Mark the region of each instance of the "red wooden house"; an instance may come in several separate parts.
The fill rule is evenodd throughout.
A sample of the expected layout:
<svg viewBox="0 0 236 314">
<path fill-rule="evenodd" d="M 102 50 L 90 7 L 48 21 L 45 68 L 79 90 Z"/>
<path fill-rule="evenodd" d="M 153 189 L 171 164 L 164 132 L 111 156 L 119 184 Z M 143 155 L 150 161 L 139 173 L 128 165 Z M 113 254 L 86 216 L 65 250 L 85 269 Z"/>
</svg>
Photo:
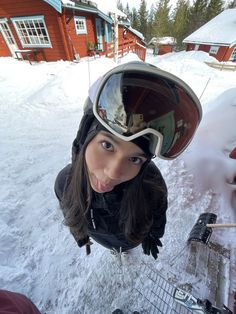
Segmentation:
<svg viewBox="0 0 236 314">
<path fill-rule="evenodd" d="M 186 45 L 186 51 L 197 50 L 205 51 L 209 53 L 209 55 L 213 56 L 219 61 L 236 61 L 236 27 L 235 29 L 236 21 L 236 9 L 227 9 L 215 17 L 183 40 Z"/>
<path fill-rule="evenodd" d="M 167 36 L 165 37 L 153 37 L 147 45 L 148 47 L 153 49 L 153 54 L 156 55 L 162 55 L 173 51 L 173 49 L 176 43 L 176 39 L 173 37 Z"/>
<path fill-rule="evenodd" d="M 23 0 L 19 1 L 13 0 L 0 0 L 0 57 L 5 57 L 10 56 L 23 58 L 25 56 L 28 58 L 33 58 L 38 61 L 43 60 L 49 61 L 66 60 L 72 61 L 95 53 L 108 56 L 113 58 L 114 52 L 114 46 L 113 42 L 114 34 L 114 23 L 112 14 L 108 14 L 99 10 L 95 2 L 84 0 Z M 146 49 L 143 45 L 143 38 L 133 31 L 127 22 L 125 23 L 121 22 L 119 26 L 119 54 L 131 51 L 136 52 L 144 61 Z"/>
</svg>

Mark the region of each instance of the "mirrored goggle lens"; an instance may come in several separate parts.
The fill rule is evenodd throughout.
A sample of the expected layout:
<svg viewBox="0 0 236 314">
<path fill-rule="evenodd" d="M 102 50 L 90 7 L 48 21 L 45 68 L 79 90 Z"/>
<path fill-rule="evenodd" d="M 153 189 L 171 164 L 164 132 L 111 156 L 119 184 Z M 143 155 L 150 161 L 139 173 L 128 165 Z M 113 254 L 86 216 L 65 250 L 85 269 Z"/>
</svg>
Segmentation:
<svg viewBox="0 0 236 314">
<path fill-rule="evenodd" d="M 174 158 L 181 153 L 191 140 L 200 120 L 200 115 L 198 107 L 192 97 L 176 82 L 166 78 L 151 74 L 149 75 L 138 72 L 112 74 L 108 79 L 102 89 L 97 101 L 95 110 L 102 121 L 118 134 L 128 137 L 138 133 L 149 128 L 162 134 L 163 140 L 159 154 L 165 158 Z M 152 152 L 156 154 L 155 148 L 152 147 Z M 157 146 L 157 139 L 153 143 Z"/>
</svg>

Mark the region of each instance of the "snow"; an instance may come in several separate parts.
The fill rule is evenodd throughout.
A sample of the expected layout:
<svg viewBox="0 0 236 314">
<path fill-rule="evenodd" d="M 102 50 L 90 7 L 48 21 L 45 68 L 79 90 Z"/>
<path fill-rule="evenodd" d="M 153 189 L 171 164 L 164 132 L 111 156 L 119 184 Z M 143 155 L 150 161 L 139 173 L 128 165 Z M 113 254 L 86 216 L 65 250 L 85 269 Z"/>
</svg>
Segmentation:
<svg viewBox="0 0 236 314">
<path fill-rule="evenodd" d="M 126 14 L 121 11 L 117 8 L 117 5 L 115 1 L 105 0 L 94 0 L 94 1 L 97 5 L 99 10 L 109 15 L 109 13 L 115 14 L 114 13 L 118 16 L 126 18 L 127 17 Z"/>
<path fill-rule="evenodd" d="M 154 37 L 149 41 L 148 45 L 152 44 L 157 45 L 157 44 L 168 45 L 174 45 L 176 43 L 176 39 L 173 37 L 168 36 L 164 37 Z"/>
<path fill-rule="evenodd" d="M 68 0 L 61 0 L 62 4 L 67 5 L 75 6 L 75 2 Z"/>
<path fill-rule="evenodd" d="M 217 222 L 228 223 L 236 222 L 236 160 L 229 158 L 229 154 L 236 146 L 235 124 L 236 110 L 236 78 L 234 73 L 216 70 L 207 66 L 203 61 L 213 61 L 205 52 L 182 52 L 156 56 L 148 54 L 147 61 L 178 76 L 188 83 L 201 99 L 203 110 L 203 119 L 193 141 L 186 151 L 174 161 L 155 160 L 167 183 L 169 194 L 168 220 L 162 248 L 157 261 L 143 254 L 139 246 L 123 259 L 122 265 L 104 248 L 94 242 L 91 254 L 87 257 L 84 248 L 79 249 L 66 227 L 62 223 L 63 217 L 53 190 L 55 178 L 60 169 L 70 162 L 71 154 L 71 144 L 76 134 L 89 86 L 101 75 L 116 65 L 110 58 L 86 58 L 77 63 L 60 61 L 48 63 L 42 62 L 31 65 L 26 61 L 19 61 L 12 58 L 0 58 L 0 137 L 1 157 L 0 161 L 1 175 L 0 198 L 1 209 L 0 224 L 0 288 L 20 292 L 27 295 L 45 314 L 110 313 L 118 307 L 131 311 L 140 309 L 144 304 L 137 292 L 141 285 L 149 289 L 150 283 L 144 275 L 147 270 L 166 276 L 173 272 L 177 276 L 178 269 L 186 262 L 184 253 L 180 257 L 179 252 L 186 252 L 185 245 L 189 233 L 201 213 L 206 212 L 216 213 L 218 217 Z M 212 239 L 231 252 L 230 271 L 224 275 L 226 283 L 231 292 L 236 290 L 235 273 L 235 228 L 213 230 Z M 206 285 L 197 282 L 199 297 L 207 297 Z M 123 63 L 139 58 L 134 54 L 129 54 L 119 61 Z M 179 281 L 186 282 L 190 280 L 187 272 L 179 273 Z"/>
<path fill-rule="evenodd" d="M 198 29 L 187 37 L 185 38 L 183 42 L 188 43 L 188 42 L 193 43 L 209 44 L 209 43 L 217 45 L 221 44 L 226 45 L 231 45 L 235 44 L 236 40 L 235 32 L 236 14 L 236 9 L 227 9 L 222 12 L 211 20 Z"/>
</svg>

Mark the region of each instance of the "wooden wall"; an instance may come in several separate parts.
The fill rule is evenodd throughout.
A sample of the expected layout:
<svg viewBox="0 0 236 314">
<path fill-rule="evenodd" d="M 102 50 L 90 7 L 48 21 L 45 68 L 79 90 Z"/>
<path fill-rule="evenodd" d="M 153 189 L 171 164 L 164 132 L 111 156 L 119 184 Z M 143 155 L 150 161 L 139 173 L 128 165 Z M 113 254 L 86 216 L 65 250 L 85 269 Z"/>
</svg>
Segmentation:
<svg viewBox="0 0 236 314">
<path fill-rule="evenodd" d="M 15 30 L 13 24 L 10 19 L 11 17 L 15 17 L 37 15 L 43 15 L 46 24 L 50 39 L 53 48 L 43 48 L 44 53 L 47 61 L 61 60 L 60 59 L 66 60 L 66 53 L 65 49 L 60 32 L 59 21 L 59 15 L 55 9 L 45 2 L 41 0 L 23 0 L 19 1 L 11 0 L 1 0 L 0 13 L 0 18 L 8 18 L 8 24 L 12 32 L 17 44 L 19 49 L 28 49 L 22 47 Z M 6 55 L 11 56 L 10 51 L 4 47 L 0 51 L 0 56 Z M 39 58 L 43 59 L 43 56 L 39 54 Z"/>
<path fill-rule="evenodd" d="M 0 57 L 6 57 L 11 56 L 11 54 L 1 33 L 0 31 Z"/>
<path fill-rule="evenodd" d="M 69 40 L 69 44 L 74 54 L 75 53 L 79 53 L 80 57 L 84 57 L 88 55 L 87 42 L 96 43 L 97 40 L 96 35 L 96 28 L 95 23 L 96 15 L 91 13 L 74 10 L 74 13 L 72 10 L 66 9 L 65 8 L 65 13 L 66 29 L 68 34 Z M 87 34 L 76 34 L 75 26 L 74 21 L 74 16 L 82 16 L 86 18 L 86 20 Z"/>
<path fill-rule="evenodd" d="M 219 51 L 218 52 L 216 57 L 218 60 L 219 61 L 229 61 L 232 53 L 234 49 L 235 46 L 230 48 L 228 47 L 220 47 Z"/>
<path fill-rule="evenodd" d="M 8 24 L 14 37 L 19 49 L 32 49 L 28 47 L 23 48 L 19 40 L 11 19 L 11 18 L 15 17 L 40 15 L 44 16 L 44 20 L 47 28 L 52 47 L 48 48 L 38 48 L 41 52 L 36 56 L 38 61 L 43 60 L 50 61 L 65 60 L 74 61 L 76 53 L 80 57 L 84 57 L 89 54 L 87 44 L 88 42 L 95 43 L 97 42 L 96 31 L 96 14 L 67 8 L 63 8 L 62 14 L 58 13 L 54 8 L 44 1 L 40 0 L 23 0 L 19 1 L 13 0 L 1 0 L 0 13 L 0 18 L 5 18 L 8 20 Z M 143 44 L 141 39 L 128 30 L 124 35 L 124 27 L 119 25 L 119 46 L 128 39 L 134 43 L 136 42 Z M 76 34 L 74 19 L 74 16 L 82 16 L 86 18 L 87 34 Z M 0 35 L 0 56 L 12 56 L 1 34 Z M 103 47 L 104 51 L 99 53 L 101 55 L 106 55 L 106 46 L 103 35 Z M 101 19 L 103 27 L 104 28 L 105 21 Z"/>
<path fill-rule="evenodd" d="M 209 54 L 214 57 L 219 61 L 229 61 L 229 60 L 234 49 L 234 48 L 236 45 L 230 48 L 226 46 L 221 46 L 218 51 L 216 55 L 214 54 Z M 211 46 L 212 45 L 206 45 L 200 44 L 198 50 L 203 51 L 209 53 Z M 186 46 L 186 51 L 190 51 L 195 50 L 195 44 L 192 43 L 188 43 Z"/>
<path fill-rule="evenodd" d="M 159 48 L 158 54 L 161 55 L 168 53 L 173 51 L 173 46 L 171 45 L 160 45 Z"/>
</svg>

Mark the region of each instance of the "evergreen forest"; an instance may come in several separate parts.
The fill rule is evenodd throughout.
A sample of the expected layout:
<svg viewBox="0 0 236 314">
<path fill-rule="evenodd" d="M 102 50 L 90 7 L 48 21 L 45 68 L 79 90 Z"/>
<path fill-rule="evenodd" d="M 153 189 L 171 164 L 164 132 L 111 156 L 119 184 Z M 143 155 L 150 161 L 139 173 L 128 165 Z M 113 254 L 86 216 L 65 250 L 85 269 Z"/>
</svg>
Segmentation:
<svg viewBox="0 0 236 314">
<path fill-rule="evenodd" d="M 224 10 L 230 8 L 236 8 L 236 0 L 227 3 L 222 0 L 194 0 L 192 4 L 187 0 L 177 0 L 176 5 L 174 8 L 170 4 L 170 0 L 162 0 L 154 1 L 149 10 L 145 0 L 140 0 L 140 5 L 138 10 L 135 8 L 130 8 L 128 2 L 126 5 L 122 4 L 121 0 L 117 0 L 117 7 L 126 14 L 130 21 L 131 27 L 137 30 L 143 34 L 146 44 L 154 37 L 161 37 L 170 36 L 176 38 L 176 50 L 183 50 L 183 39 L 213 18 Z"/>
</svg>

